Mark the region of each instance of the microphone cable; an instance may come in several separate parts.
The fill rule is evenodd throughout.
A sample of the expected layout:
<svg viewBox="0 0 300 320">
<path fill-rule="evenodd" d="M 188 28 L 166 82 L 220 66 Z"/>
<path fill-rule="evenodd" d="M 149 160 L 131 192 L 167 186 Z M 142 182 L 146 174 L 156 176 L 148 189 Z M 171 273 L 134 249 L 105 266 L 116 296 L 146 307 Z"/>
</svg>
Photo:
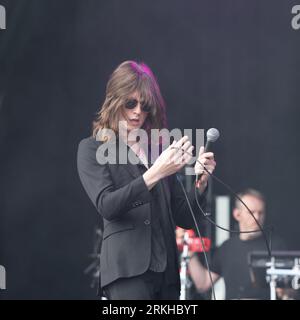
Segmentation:
<svg viewBox="0 0 300 320">
<path fill-rule="evenodd" d="M 211 219 L 207 215 L 202 208 L 198 200 L 198 197 L 196 183 L 198 180 L 198 173 L 196 176 L 194 186 L 194 190 L 196 203 L 199 209 L 203 215 L 205 219 L 218 228 L 231 233 L 237 233 L 239 234 L 244 233 L 248 233 L 261 232 L 264 238 L 269 256 L 271 258 L 271 246 L 269 245 L 265 231 L 255 217 L 253 213 L 241 198 L 237 194 L 232 188 L 216 176 L 208 171 L 205 166 L 198 160 L 196 160 L 210 176 L 225 187 L 230 193 L 234 195 L 234 197 L 240 201 L 250 214 L 253 218 L 258 226 L 259 229 L 250 231 L 239 231 L 225 228 L 217 224 Z M 184 186 L 176 174 L 176 177 L 180 184 L 183 192 L 190 211 L 199 237 L 202 245 L 203 249 L 205 248 L 203 238 L 198 227 L 198 224 L 196 220 L 195 215 L 187 195 Z M 215 301 L 216 299 L 215 291 L 207 256 L 205 250 L 203 250 L 205 261 L 211 284 L 212 294 Z M 180 148 L 172 147 L 172 149 L 180 149 L 191 156 L 194 156 L 186 151 Z M 271 233 L 273 229 L 271 226 Z M 271 244 L 271 237 L 270 239 L 270 244 Z"/>
<path fill-rule="evenodd" d="M 254 219 L 259 229 L 255 230 L 247 231 L 241 231 L 229 229 L 222 227 L 217 224 L 211 219 L 210 219 L 200 206 L 197 195 L 196 181 L 198 180 L 198 175 L 196 175 L 195 184 L 194 188 L 196 201 L 198 207 L 202 213 L 205 218 L 206 219 L 211 223 L 217 227 L 221 229 L 230 233 L 239 233 L 237 234 L 246 233 L 250 233 L 261 232 L 264 238 L 266 245 L 269 257 L 271 257 L 271 246 L 268 241 L 265 231 L 266 228 L 264 229 L 255 217 L 253 213 L 245 203 L 232 188 L 216 176 L 208 171 L 207 169 L 200 161 L 196 160 L 210 176 L 225 187 L 234 197 L 240 201 Z M 269 227 L 272 233 L 273 226 Z M 271 244 L 271 240 L 270 238 L 270 242 Z"/>
<path fill-rule="evenodd" d="M 176 177 L 180 184 L 184 194 L 190 211 L 196 228 L 198 236 L 199 236 L 203 250 L 205 261 L 211 284 L 212 293 L 215 301 L 216 299 L 215 291 L 214 289 L 213 282 L 212 278 L 209 264 L 206 252 L 205 251 L 205 245 L 200 231 L 198 227 L 198 224 L 196 220 L 195 215 L 190 202 L 188 198 L 187 194 L 182 182 L 178 177 L 176 174 Z"/>
<path fill-rule="evenodd" d="M 198 179 L 198 175 L 196 175 L 195 183 L 194 185 L 195 197 L 197 205 L 204 217 L 207 220 L 218 228 L 219 228 L 230 233 L 236 233 L 240 234 L 243 233 L 247 233 L 262 232 L 266 245 L 269 256 L 270 258 L 271 256 L 271 250 L 265 231 L 255 217 L 253 213 L 245 203 L 237 194 L 232 188 L 216 176 L 208 171 L 206 167 L 198 160 L 196 160 L 210 176 L 225 187 L 234 197 L 240 201 L 250 214 L 253 218 L 258 226 L 259 229 L 255 230 L 247 231 L 240 231 L 229 229 L 227 229 L 217 224 L 211 219 L 210 219 L 201 207 L 198 200 L 197 193 L 196 182 Z M 187 155 L 193 156 L 192 154 L 180 148 L 176 147 L 172 147 L 172 149 L 177 149 L 177 150 L 181 149 L 183 152 L 189 154 Z M 270 227 L 271 231 L 274 227 Z"/>
</svg>

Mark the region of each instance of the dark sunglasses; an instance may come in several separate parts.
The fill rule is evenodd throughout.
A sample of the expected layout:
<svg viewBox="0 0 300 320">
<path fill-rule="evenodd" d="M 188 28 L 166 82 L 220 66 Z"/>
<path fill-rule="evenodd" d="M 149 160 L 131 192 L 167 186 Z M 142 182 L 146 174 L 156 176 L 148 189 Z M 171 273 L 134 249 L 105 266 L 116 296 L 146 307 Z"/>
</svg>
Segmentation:
<svg viewBox="0 0 300 320">
<path fill-rule="evenodd" d="M 138 102 L 138 100 L 136 99 L 130 99 L 125 102 L 125 108 L 129 109 L 133 109 L 137 106 Z M 141 108 L 143 112 L 149 113 L 151 110 L 151 106 L 147 104 L 142 104 Z"/>
</svg>

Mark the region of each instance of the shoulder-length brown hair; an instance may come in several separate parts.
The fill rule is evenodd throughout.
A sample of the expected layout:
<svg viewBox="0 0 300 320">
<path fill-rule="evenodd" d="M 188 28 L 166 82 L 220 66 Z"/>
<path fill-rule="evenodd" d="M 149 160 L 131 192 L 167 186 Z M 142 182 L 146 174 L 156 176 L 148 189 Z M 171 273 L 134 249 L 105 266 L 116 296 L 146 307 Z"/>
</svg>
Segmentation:
<svg viewBox="0 0 300 320">
<path fill-rule="evenodd" d="M 117 67 L 111 75 L 107 84 L 105 101 L 100 109 L 96 114 L 97 116 L 93 123 L 93 137 L 98 137 L 99 130 L 104 129 L 112 129 L 116 135 L 118 134 L 118 127 L 119 115 L 122 107 L 129 96 L 135 92 L 139 93 L 141 99 L 147 104 L 151 105 L 151 110 L 147 116 L 143 127 L 149 135 L 151 129 L 161 129 L 166 127 L 165 103 L 160 91 L 159 86 L 155 77 L 150 68 L 144 63 L 138 63 L 134 61 L 125 61 Z M 106 140 L 108 137 L 103 137 L 100 133 L 100 140 Z"/>
</svg>

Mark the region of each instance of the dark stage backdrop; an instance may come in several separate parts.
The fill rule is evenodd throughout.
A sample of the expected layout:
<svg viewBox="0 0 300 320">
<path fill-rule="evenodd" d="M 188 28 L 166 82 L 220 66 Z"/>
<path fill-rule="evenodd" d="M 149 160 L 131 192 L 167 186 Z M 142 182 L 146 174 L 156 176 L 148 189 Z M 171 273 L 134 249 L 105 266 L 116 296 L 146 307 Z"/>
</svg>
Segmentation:
<svg viewBox="0 0 300 320">
<path fill-rule="evenodd" d="M 0 30 L 0 137 L 1 141 L 0 176 L 0 263 L 7 269 L 7 290 L 0 293 L 2 299 L 89 299 L 95 297 L 95 291 L 89 287 L 90 279 L 82 272 L 91 261 L 89 254 L 92 250 L 94 229 L 98 215 L 80 185 L 76 168 L 76 156 L 78 141 L 90 135 L 92 120 L 104 97 L 105 85 L 112 70 L 124 60 L 133 59 L 146 62 L 156 74 L 166 101 L 170 128 L 219 128 L 221 137 L 215 148 L 217 163 L 216 174 L 227 182 L 236 190 L 251 186 L 265 193 L 268 203 L 268 222 L 275 226 L 275 232 L 285 237 L 292 249 L 299 249 L 300 240 L 299 183 L 300 178 L 298 166 L 300 162 L 299 142 L 300 62 L 300 31 L 292 28 L 292 7 L 300 1 L 224 0 L 220 1 L 178 0 L 153 1 L 45 0 L 30 0 L 24 1 L 0 0 L 7 12 L 7 30 Z M 214 194 L 227 194 L 226 190 L 214 183 Z"/>
</svg>

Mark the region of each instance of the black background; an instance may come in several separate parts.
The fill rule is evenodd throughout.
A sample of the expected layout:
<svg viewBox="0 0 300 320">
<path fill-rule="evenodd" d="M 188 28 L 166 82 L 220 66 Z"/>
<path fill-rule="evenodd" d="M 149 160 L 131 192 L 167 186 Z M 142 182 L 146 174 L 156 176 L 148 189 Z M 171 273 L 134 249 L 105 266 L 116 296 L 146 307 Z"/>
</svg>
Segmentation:
<svg viewBox="0 0 300 320">
<path fill-rule="evenodd" d="M 83 271 L 90 262 L 89 254 L 93 245 L 93 231 L 97 221 L 97 214 L 80 185 L 76 168 L 76 156 L 78 141 L 90 135 L 92 118 L 104 99 L 105 86 L 109 75 L 118 64 L 129 59 L 146 62 L 156 75 L 167 104 L 169 128 L 201 128 L 218 127 L 222 136 L 214 148 L 218 165 L 215 173 L 237 190 L 247 187 L 259 188 L 266 196 L 268 205 L 268 222 L 275 227 L 275 231 L 286 239 L 292 249 L 298 249 L 300 241 L 298 191 L 300 153 L 298 149 L 299 133 L 298 129 L 300 93 L 300 32 L 291 28 L 291 8 L 300 1 L 225 0 L 221 1 L 177 0 L 154 1 L 46 0 L 0 0 L 7 10 L 7 30 L 0 30 L 0 220 L 0 263 L 7 269 L 7 289 L 0 297 L 7 299 L 93 299 L 96 292 L 89 287 L 90 281 Z M 215 184 L 214 194 L 227 194 L 226 190 Z"/>
</svg>

